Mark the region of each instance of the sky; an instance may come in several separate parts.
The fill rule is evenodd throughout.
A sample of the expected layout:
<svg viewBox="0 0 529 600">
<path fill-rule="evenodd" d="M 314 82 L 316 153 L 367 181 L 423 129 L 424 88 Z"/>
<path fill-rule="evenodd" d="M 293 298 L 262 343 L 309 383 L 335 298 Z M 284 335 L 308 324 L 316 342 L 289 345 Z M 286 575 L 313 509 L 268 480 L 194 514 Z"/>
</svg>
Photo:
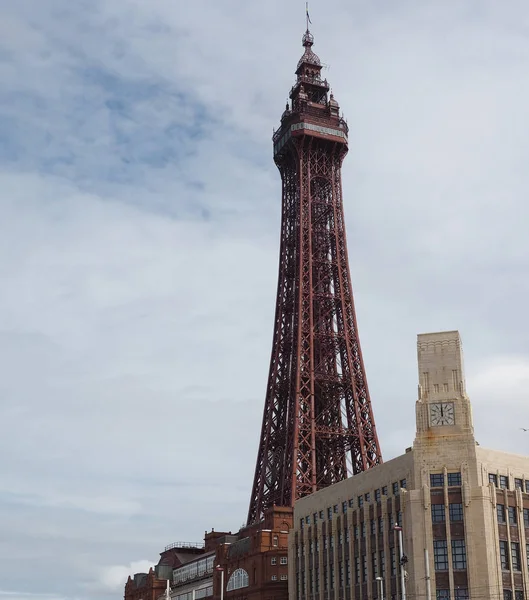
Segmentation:
<svg viewBox="0 0 529 600">
<path fill-rule="evenodd" d="M 258 2 L 193 0 L 0 0 L 0 532 L 0 600 L 76 600 L 120 598 L 127 574 L 148 569 L 168 543 L 202 540 L 205 530 L 237 530 L 245 521 L 255 463 L 270 353 L 278 264 L 281 185 L 273 160 L 271 136 L 278 125 L 302 49 L 305 9 L 300 0 Z M 416 334 L 458 328 L 464 343 L 468 392 L 473 403 L 476 435 L 482 446 L 529 454 L 527 399 L 529 360 L 526 310 L 529 294 L 529 135 L 529 8 L 524 0 L 510 0 L 509 9 L 494 0 L 313 0 L 310 9 L 316 50 L 349 125 L 349 153 L 342 168 L 350 264 L 361 340 L 382 452 L 387 461 L 413 443 L 417 392 Z"/>
</svg>

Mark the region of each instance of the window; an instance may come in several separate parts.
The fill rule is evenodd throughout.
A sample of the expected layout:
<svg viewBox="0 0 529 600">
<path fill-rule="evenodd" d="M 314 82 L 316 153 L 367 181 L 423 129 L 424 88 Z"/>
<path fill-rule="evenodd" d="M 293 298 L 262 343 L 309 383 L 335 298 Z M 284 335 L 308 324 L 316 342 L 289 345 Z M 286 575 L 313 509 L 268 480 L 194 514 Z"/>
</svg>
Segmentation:
<svg viewBox="0 0 529 600">
<path fill-rule="evenodd" d="M 394 522 L 393 514 L 391 513 L 390 512 L 388 516 L 389 530 L 391 530 L 393 528 Z"/>
<path fill-rule="evenodd" d="M 365 494 L 365 501 L 369 503 L 370 501 L 370 494 L 369 492 Z"/>
<path fill-rule="evenodd" d="M 310 520 L 310 516 L 306 516 L 305 519 L 306 524 L 309 525 L 311 521 Z"/>
<path fill-rule="evenodd" d="M 316 524 L 318 519 L 318 513 L 314 513 L 313 516 L 313 523 Z"/>
<path fill-rule="evenodd" d="M 358 507 L 361 508 L 363 506 L 364 502 L 363 496 L 358 496 Z"/>
<path fill-rule="evenodd" d="M 359 528 L 358 526 L 354 526 L 354 531 L 353 529 L 354 536 L 354 538 L 356 541 L 359 537 Z"/>
<path fill-rule="evenodd" d="M 450 598 L 450 593 L 449 589 L 437 589 L 436 592 L 436 600 L 449 600 Z"/>
<path fill-rule="evenodd" d="M 368 556 L 364 555 L 362 557 L 362 581 L 365 582 L 367 581 L 367 557 Z"/>
<path fill-rule="evenodd" d="M 309 554 L 311 554 L 312 556 L 314 548 L 314 544 L 312 540 L 311 539 L 309 546 Z"/>
<path fill-rule="evenodd" d="M 393 577 L 396 573 L 396 554 L 395 547 L 390 547 L 390 573 Z"/>
<path fill-rule="evenodd" d="M 529 493 L 529 480 L 526 480 L 525 483 L 525 492 L 528 493 Z"/>
<path fill-rule="evenodd" d="M 276 547 L 279 545 L 279 540 L 278 536 L 273 536 L 273 546 Z"/>
<path fill-rule="evenodd" d="M 276 557 L 272 557 L 271 560 L 271 565 L 276 565 L 277 563 L 277 559 Z"/>
<path fill-rule="evenodd" d="M 341 560 L 338 564 L 339 584 L 339 589 L 343 588 L 343 579 L 344 581 L 343 572 L 343 564 Z"/>
<path fill-rule="evenodd" d="M 468 588 L 456 588 L 455 591 L 455 600 L 468 600 L 469 597 L 468 592 Z"/>
<path fill-rule="evenodd" d="M 404 489 L 406 489 L 407 485 L 407 483 L 406 479 L 402 479 L 401 481 L 400 479 L 400 487 Z"/>
<path fill-rule="evenodd" d="M 500 558 L 501 566 L 502 570 L 508 570 L 510 569 L 509 562 L 509 557 L 507 545 L 507 541 L 501 541 L 499 542 L 500 550 Z"/>
<path fill-rule="evenodd" d="M 502 475 L 500 475 L 499 478 L 499 487 L 502 489 L 509 489 L 509 483 L 508 476 Z"/>
<path fill-rule="evenodd" d="M 450 503 L 449 506 L 449 511 L 450 521 L 455 522 L 459 521 L 463 521 L 463 505 L 460 503 Z"/>
<path fill-rule="evenodd" d="M 272 575 L 271 578 L 272 581 L 277 581 L 277 575 Z"/>
<path fill-rule="evenodd" d="M 515 478 L 514 481 L 514 485 L 515 489 L 518 489 L 523 490 L 523 480 L 520 478 Z"/>
<path fill-rule="evenodd" d="M 443 504 L 432 504 L 431 506 L 432 522 L 445 522 L 445 505 Z"/>
<path fill-rule="evenodd" d="M 327 538 L 325 535 L 323 538 L 323 545 L 324 549 L 327 549 Z"/>
<path fill-rule="evenodd" d="M 381 491 L 382 495 L 387 496 L 388 494 L 388 488 L 387 486 L 383 486 Z"/>
<path fill-rule="evenodd" d="M 448 486 L 461 486 L 461 474 L 460 472 L 456 472 L 454 473 L 449 473 L 447 474 Z"/>
<path fill-rule="evenodd" d="M 302 517 L 300 520 L 300 529 L 303 530 L 304 526 L 304 520 Z"/>
<path fill-rule="evenodd" d="M 328 507 L 327 510 L 327 516 L 328 520 L 332 520 L 332 507 Z"/>
<path fill-rule="evenodd" d="M 331 567 L 329 574 L 330 585 L 330 589 L 333 590 L 334 588 L 334 569 Z"/>
<path fill-rule="evenodd" d="M 323 571 L 323 590 L 326 591 L 328 590 L 328 575 L 327 568 L 324 564 Z"/>
<path fill-rule="evenodd" d="M 465 540 L 452 540 L 451 544 L 452 550 L 452 561 L 454 570 L 461 570 L 467 568 L 466 553 Z"/>
<path fill-rule="evenodd" d="M 345 542 L 348 543 L 349 543 L 350 539 L 349 530 L 349 528 L 346 528 L 345 531 Z"/>
<path fill-rule="evenodd" d="M 497 488 L 498 486 L 498 478 L 496 474 L 490 473 L 489 474 L 489 483 L 493 483 Z"/>
<path fill-rule="evenodd" d="M 343 514 L 346 514 L 347 512 L 348 504 L 347 506 L 347 501 L 343 501 L 345 502 L 342 502 L 342 510 Z"/>
<path fill-rule="evenodd" d="M 288 575 L 284 574 L 283 573 L 280 577 L 281 580 L 284 581 L 288 580 Z"/>
<path fill-rule="evenodd" d="M 517 521 L 516 508 L 514 507 L 509 506 L 508 509 L 508 514 L 509 524 L 514 525 L 516 525 Z"/>
<path fill-rule="evenodd" d="M 521 571 L 521 566 L 519 542 L 511 542 L 511 563 L 513 571 Z"/>
<path fill-rule="evenodd" d="M 371 519 L 370 523 L 371 533 L 372 535 L 376 535 L 376 523 L 375 519 Z"/>
<path fill-rule="evenodd" d="M 345 563 L 345 583 L 346 587 L 350 586 L 351 579 L 350 564 L 350 560 L 346 558 Z"/>
<path fill-rule="evenodd" d="M 361 524 L 361 537 L 364 538 L 366 537 L 366 524 L 367 523 L 363 522 Z"/>
<path fill-rule="evenodd" d="M 355 584 L 359 584 L 360 580 L 360 559 L 361 558 L 357 557 L 355 559 L 355 570 L 354 574 L 355 578 Z"/>
<path fill-rule="evenodd" d="M 524 600 L 524 595 L 523 590 L 515 590 L 515 600 Z"/>
<path fill-rule="evenodd" d="M 443 487 L 444 485 L 444 475 L 441 473 L 431 473 L 430 476 L 430 487 Z"/>
<path fill-rule="evenodd" d="M 434 563 L 436 571 L 441 571 L 448 570 L 448 557 L 447 540 L 434 540 L 433 544 L 434 550 Z"/>
<path fill-rule="evenodd" d="M 350 500 L 349 498 L 348 504 L 349 508 L 353 508 L 354 506 L 354 500 L 352 497 Z"/>
<path fill-rule="evenodd" d="M 523 509 L 523 513 L 524 527 L 528 528 L 529 526 L 529 509 L 525 508 Z"/>
<path fill-rule="evenodd" d="M 281 565 L 285 565 L 288 564 L 288 558 L 285 556 L 281 557 L 280 558 L 280 563 Z"/>
<path fill-rule="evenodd" d="M 385 575 L 385 556 L 384 551 L 380 551 L 379 553 L 380 569 L 379 576 L 383 577 L 384 579 Z"/>
<path fill-rule="evenodd" d="M 374 580 L 378 573 L 377 554 L 376 552 L 372 552 L 372 576 Z"/>
<path fill-rule="evenodd" d="M 381 494 L 380 489 L 376 489 L 374 493 L 374 497 L 377 502 L 381 500 Z"/>
<path fill-rule="evenodd" d="M 320 510 L 319 515 L 320 520 L 323 520 L 324 518 L 324 511 L 322 510 Z"/>
<path fill-rule="evenodd" d="M 402 513 L 403 512 L 399 511 L 397 513 L 397 525 L 402 526 Z"/>
<path fill-rule="evenodd" d="M 339 531 L 338 532 L 338 544 L 341 545 L 342 545 L 343 541 L 343 535 L 341 530 Z"/>
<path fill-rule="evenodd" d="M 383 517 L 378 517 L 378 521 L 379 533 L 383 533 L 384 527 Z"/>
<path fill-rule="evenodd" d="M 338 509 L 338 505 L 334 505 L 333 507 L 333 511 L 334 513 L 338 513 L 339 512 Z"/>
<path fill-rule="evenodd" d="M 506 522 L 506 518 L 505 507 L 503 504 L 497 504 L 496 508 L 497 510 L 497 519 L 498 523 L 504 523 Z"/>
<path fill-rule="evenodd" d="M 329 546 L 332 550 L 334 547 L 334 537 L 331 532 L 331 534 L 329 534 Z"/>
<path fill-rule="evenodd" d="M 244 569 L 238 568 L 231 575 L 228 581 L 226 589 L 228 591 L 235 590 L 249 586 L 249 578 L 248 574 Z"/>
<path fill-rule="evenodd" d="M 398 482 L 394 482 L 392 485 L 392 489 L 393 495 L 398 495 L 399 493 L 399 487 Z"/>
<path fill-rule="evenodd" d="M 527 564 L 528 570 L 529 568 L 529 544 L 526 544 L 526 550 Z"/>
<path fill-rule="evenodd" d="M 512 600 L 512 591 L 509 589 L 504 589 L 503 592 L 503 600 Z"/>
</svg>

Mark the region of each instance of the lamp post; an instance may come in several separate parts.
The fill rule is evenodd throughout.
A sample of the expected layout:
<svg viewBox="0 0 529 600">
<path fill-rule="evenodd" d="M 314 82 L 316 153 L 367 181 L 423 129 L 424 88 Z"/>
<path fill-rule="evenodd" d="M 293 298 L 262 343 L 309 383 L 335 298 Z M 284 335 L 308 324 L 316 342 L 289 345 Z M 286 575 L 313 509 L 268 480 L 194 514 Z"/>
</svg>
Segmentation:
<svg viewBox="0 0 529 600">
<path fill-rule="evenodd" d="M 221 585 L 220 596 L 220 600 L 223 600 L 224 598 L 224 568 L 219 565 L 217 565 L 216 568 L 216 570 L 220 572 L 221 576 Z"/>
<path fill-rule="evenodd" d="M 407 557 L 403 554 L 403 539 L 402 526 L 396 525 L 392 528 L 398 533 L 399 549 L 400 560 L 401 572 L 401 596 L 402 600 L 406 600 L 405 575 L 404 566 L 408 561 Z"/>
<path fill-rule="evenodd" d="M 384 600 L 384 599 L 383 578 L 379 576 L 380 577 L 376 577 L 377 584 L 379 592 L 379 600 Z"/>
</svg>

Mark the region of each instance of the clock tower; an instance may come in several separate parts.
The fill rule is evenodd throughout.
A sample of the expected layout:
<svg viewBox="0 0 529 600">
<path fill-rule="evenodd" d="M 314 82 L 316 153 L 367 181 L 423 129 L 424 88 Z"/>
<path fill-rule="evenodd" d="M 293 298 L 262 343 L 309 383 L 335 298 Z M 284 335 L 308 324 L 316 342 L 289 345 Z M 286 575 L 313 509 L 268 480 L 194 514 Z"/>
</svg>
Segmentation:
<svg viewBox="0 0 529 600">
<path fill-rule="evenodd" d="M 417 441 L 434 438 L 459 436 L 473 438 L 473 427 L 470 401 L 466 394 L 462 346 L 459 331 L 418 334 L 417 345 L 419 377 L 418 400 L 416 406 L 417 432 Z"/>
</svg>

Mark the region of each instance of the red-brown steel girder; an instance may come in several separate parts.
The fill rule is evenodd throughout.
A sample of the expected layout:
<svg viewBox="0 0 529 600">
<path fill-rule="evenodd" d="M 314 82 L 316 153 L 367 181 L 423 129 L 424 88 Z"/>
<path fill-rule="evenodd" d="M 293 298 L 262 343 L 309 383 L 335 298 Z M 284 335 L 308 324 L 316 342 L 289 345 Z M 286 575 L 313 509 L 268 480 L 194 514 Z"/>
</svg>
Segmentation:
<svg viewBox="0 0 529 600">
<path fill-rule="evenodd" d="M 274 136 L 274 158 L 282 177 L 282 214 L 279 271 L 272 351 L 260 442 L 247 523 L 258 522 L 271 505 L 292 506 L 295 500 L 374 466 L 382 462 L 359 339 L 348 260 L 342 199 L 341 166 L 347 151 L 347 126 L 339 114 L 338 104 L 332 96 L 327 97 L 328 83 L 321 80 L 319 60 L 311 50 L 312 36 L 305 34 L 304 41 L 306 51 L 297 68 L 298 81 L 291 91 L 292 104 L 283 115 L 280 129 Z"/>
</svg>

